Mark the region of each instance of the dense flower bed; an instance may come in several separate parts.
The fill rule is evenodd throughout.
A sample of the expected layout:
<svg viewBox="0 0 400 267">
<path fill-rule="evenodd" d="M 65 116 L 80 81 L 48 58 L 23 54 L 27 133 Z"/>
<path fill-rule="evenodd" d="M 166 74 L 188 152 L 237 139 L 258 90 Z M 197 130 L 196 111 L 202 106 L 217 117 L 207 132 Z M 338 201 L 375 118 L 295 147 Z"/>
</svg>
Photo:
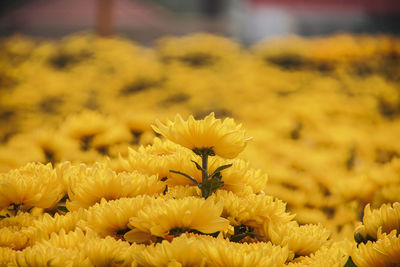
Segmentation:
<svg viewBox="0 0 400 267">
<path fill-rule="evenodd" d="M 32 39 L 18 36 L 0 42 L 0 170 L 1 246 L 0 263 L 22 266 L 64 265 L 81 266 L 137 265 L 143 266 L 341 266 L 354 263 L 358 266 L 391 266 L 399 263 L 399 230 L 400 166 L 399 120 L 400 110 L 400 41 L 392 37 L 338 35 L 324 38 L 306 39 L 291 37 L 263 42 L 244 49 L 231 40 L 215 36 L 200 34 L 185 37 L 161 39 L 154 48 L 145 48 L 121 38 L 102 39 L 88 34 L 68 36 L 60 41 Z M 246 134 L 236 120 L 245 124 Z M 218 118 L 231 117 L 235 119 L 217 120 L 211 112 Z"/>
</svg>

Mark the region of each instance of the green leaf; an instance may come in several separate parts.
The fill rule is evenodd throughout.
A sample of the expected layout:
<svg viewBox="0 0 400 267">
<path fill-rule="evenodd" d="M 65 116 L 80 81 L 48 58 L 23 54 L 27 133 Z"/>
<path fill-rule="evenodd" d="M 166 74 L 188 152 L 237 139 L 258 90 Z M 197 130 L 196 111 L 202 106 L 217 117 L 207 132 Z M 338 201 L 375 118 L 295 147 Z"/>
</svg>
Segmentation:
<svg viewBox="0 0 400 267">
<path fill-rule="evenodd" d="M 346 267 L 357 267 L 357 265 L 355 265 L 355 264 L 352 260 L 351 256 L 350 255 L 345 265 L 343 266 Z"/>
<path fill-rule="evenodd" d="M 196 179 L 189 175 L 181 172 L 180 171 L 170 170 L 169 171 L 173 173 L 179 174 L 186 177 L 192 181 L 198 186 L 200 186 L 200 185 Z"/>
<path fill-rule="evenodd" d="M 232 166 L 234 164 L 226 164 L 228 165 L 224 165 L 220 166 L 210 174 L 209 173 L 209 177 L 213 177 L 215 174 L 219 173 L 223 170 L 228 168 Z"/>
<path fill-rule="evenodd" d="M 207 171 L 196 162 L 197 161 L 191 160 L 196 166 L 197 169 L 203 172 L 205 172 Z"/>
<path fill-rule="evenodd" d="M 70 211 L 66 208 L 68 207 L 63 206 L 59 206 L 56 208 L 63 212 L 68 212 Z"/>
</svg>

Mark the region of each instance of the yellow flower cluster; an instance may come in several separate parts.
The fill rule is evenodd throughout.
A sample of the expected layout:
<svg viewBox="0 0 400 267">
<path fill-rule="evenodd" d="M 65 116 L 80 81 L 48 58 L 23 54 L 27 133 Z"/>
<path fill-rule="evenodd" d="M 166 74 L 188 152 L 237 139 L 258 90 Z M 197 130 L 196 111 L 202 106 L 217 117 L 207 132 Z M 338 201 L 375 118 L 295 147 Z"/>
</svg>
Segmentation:
<svg viewBox="0 0 400 267">
<path fill-rule="evenodd" d="M 3 173 L 0 179 L 1 184 L 11 183 L 10 177 L 19 175 L 17 180 L 27 186 L 15 185 L 18 191 L 9 191 L 7 186 L 0 187 L 0 195 L 11 194 L 16 198 L 5 203 L 1 212 L 6 215 L 0 221 L 1 230 L 0 241 L 3 265 L 11 266 L 215 266 L 282 266 L 301 256 L 304 261 L 313 261 L 313 253 L 319 253 L 332 248 L 329 231 L 321 225 L 299 225 L 288 211 L 284 202 L 266 194 L 261 189 L 266 187 L 267 180 L 260 170 L 252 170 L 244 160 L 234 160 L 235 166 L 217 155 L 202 154 L 196 157 L 196 147 L 192 147 L 193 152 L 170 142 L 162 142 L 157 137 L 154 144 L 130 151 L 144 157 L 151 155 L 161 157 L 170 151 L 178 161 L 192 163 L 201 175 L 200 179 L 188 179 L 188 185 L 176 185 L 161 174 L 172 167 L 179 167 L 173 160 L 160 161 L 165 166 L 139 165 L 135 170 L 132 161 L 120 159 L 129 167 L 129 171 L 117 171 L 105 163 L 96 163 L 91 165 L 62 163 L 53 168 L 51 164 L 30 163 L 25 166 Z M 207 149 L 217 147 L 215 154 L 230 151 L 238 155 L 243 149 L 231 135 L 232 131 L 229 127 L 215 133 L 213 126 L 221 121 L 209 116 L 202 120 L 194 120 L 199 127 L 181 133 L 183 139 L 193 138 L 202 140 L 205 134 L 211 141 Z M 340 263 L 348 257 L 350 250 L 334 249 Z M 224 186 L 225 177 L 228 182 L 244 185 L 232 188 Z M 204 166 L 209 156 L 216 157 L 212 164 Z M 192 124 L 193 118 L 182 122 L 185 128 Z M 51 189 L 45 187 L 47 179 L 54 181 Z M 44 181 L 44 186 L 36 186 L 38 177 Z M 239 133 L 236 138 L 245 141 L 243 134 Z M 230 127 L 236 129 L 237 125 L 232 119 Z M 171 131 L 181 131 L 179 127 L 171 127 Z M 209 181 L 222 182 L 216 187 Z M 198 190 L 192 190 L 193 185 L 199 186 Z M 206 188 L 209 195 L 202 194 Z M 203 165 L 197 163 L 201 159 Z M 229 147 L 229 141 L 234 145 Z"/>
<path fill-rule="evenodd" d="M 179 203 L 185 207 L 186 199 L 208 195 L 206 188 L 219 188 L 210 198 L 216 206 L 209 207 L 212 215 L 221 204 L 222 212 L 212 219 L 225 218 L 231 226 L 221 231 L 225 239 L 245 233 L 242 241 L 257 242 L 272 241 L 288 249 L 287 264 L 296 266 L 307 265 L 324 266 L 323 259 L 332 266 L 341 266 L 347 259 L 347 243 L 325 242 L 330 231 L 332 240 L 351 240 L 358 220 L 364 216 L 363 222 L 373 242 L 374 249 L 391 253 L 387 246 L 397 238 L 386 221 L 390 213 L 370 211 L 400 202 L 400 142 L 400 86 L 400 40 L 390 36 L 357 36 L 344 34 L 315 38 L 289 37 L 264 41 L 245 49 L 230 39 L 206 34 L 163 38 L 152 48 L 142 47 L 128 40 L 115 37 L 105 39 L 86 33 L 68 36 L 58 41 L 17 36 L 0 40 L 0 199 L 2 219 L 0 265 L 18 255 L 20 264 L 32 265 L 37 263 L 25 263 L 19 251 L 27 247 L 26 255 L 41 253 L 47 248 L 39 240 L 49 240 L 52 233 L 81 231 L 86 236 L 90 230 L 96 232 L 98 240 L 111 236 L 115 239 L 122 239 L 132 230 L 146 240 L 145 244 L 157 242 L 153 251 L 176 251 L 165 240 L 184 238 L 199 240 L 196 229 L 188 230 L 192 236 L 172 238 L 177 229 L 166 235 L 154 230 L 143 218 L 154 216 L 136 211 L 148 205 L 161 213 L 159 199 L 167 201 L 169 211 Z M 43 257 L 43 261 L 76 265 L 94 264 L 89 251 L 81 248 L 79 255 L 72 256 L 71 248 L 49 248 L 49 256 L 64 252 L 65 258 Z M 134 260 L 129 259 L 123 264 L 151 265 L 152 256 L 137 256 Z M 213 256 L 207 256 L 207 249 L 201 249 L 195 264 L 207 264 Z M 192 161 L 201 164 L 204 151 L 210 154 L 205 171 L 201 171 Z M 160 260 L 160 265 L 176 265 L 190 259 Z M 216 120 L 226 116 L 246 124 L 247 134 L 231 119 Z M 371 257 L 357 252 L 352 260 L 364 266 L 361 259 Z M 193 217 L 203 204 L 197 203 L 190 211 Z M 226 260 L 232 264 L 244 265 L 242 259 Z M 164 121 L 177 113 L 183 114 L 170 121 Z M 160 134 L 171 140 L 153 139 Z M 282 222 L 274 228 L 269 220 Z M 246 260 L 248 264 L 256 266 L 256 261 Z M 197 120 L 210 114 L 203 123 Z M 297 246 L 300 239 L 307 247 Z M 255 141 L 249 142 L 248 136 L 253 136 Z M 111 241 L 97 242 L 114 245 Z M 187 121 L 182 118 L 194 114 Z M 126 251 L 139 249 L 139 245 Z"/>
</svg>

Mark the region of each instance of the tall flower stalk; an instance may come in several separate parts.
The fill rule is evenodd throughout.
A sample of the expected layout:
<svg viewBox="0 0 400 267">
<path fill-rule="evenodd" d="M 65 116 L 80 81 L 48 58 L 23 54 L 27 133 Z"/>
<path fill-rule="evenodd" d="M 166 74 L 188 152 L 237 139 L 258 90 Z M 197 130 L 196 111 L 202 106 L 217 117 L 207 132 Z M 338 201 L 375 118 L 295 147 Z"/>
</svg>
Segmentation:
<svg viewBox="0 0 400 267">
<path fill-rule="evenodd" d="M 245 131 L 241 128 L 241 124 L 236 124 L 233 119 L 227 118 L 223 121 L 214 117 L 213 112 L 201 120 L 195 120 L 192 115 L 185 122 L 179 114 L 175 117 L 175 121 L 169 121 L 165 124 L 158 121 L 152 127 L 155 131 L 170 140 L 192 150 L 196 154 L 201 157 L 201 165 L 197 162 L 192 160 L 196 167 L 201 173 L 201 183 L 193 177 L 177 170 L 169 170 L 171 172 L 185 176 L 199 187 L 201 191 L 202 197 L 207 198 L 219 188 L 221 188 L 224 184 L 221 173 L 224 169 L 229 168 L 232 164 L 223 165 L 218 167 L 210 173 L 208 171 L 208 157 L 217 155 L 226 158 L 232 159 L 242 152 L 250 138 L 245 138 Z"/>
<path fill-rule="evenodd" d="M 191 160 L 196 166 L 197 169 L 201 171 L 201 182 L 199 182 L 193 177 L 187 174 L 174 170 L 169 171 L 175 173 L 182 175 L 186 177 L 192 181 L 200 188 L 202 196 L 206 199 L 213 193 L 218 189 L 224 185 L 224 181 L 222 179 L 221 171 L 232 166 L 232 164 L 229 164 L 220 166 L 210 173 L 208 173 L 208 156 L 214 156 L 215 154 L 212 148 L 204 148 L 202 149 L 194 149 L 193 152 L 200 156 L 202 160 L 202 165 L 200 165 L 195 161 Z"/>
</svg>

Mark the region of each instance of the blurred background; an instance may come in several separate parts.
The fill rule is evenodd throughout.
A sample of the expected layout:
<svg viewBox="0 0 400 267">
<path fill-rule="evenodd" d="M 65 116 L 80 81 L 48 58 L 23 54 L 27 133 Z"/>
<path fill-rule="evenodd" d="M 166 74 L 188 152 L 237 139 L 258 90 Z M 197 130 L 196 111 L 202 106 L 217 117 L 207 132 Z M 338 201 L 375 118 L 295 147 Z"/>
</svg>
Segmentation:
<svg viewBox="0 0 400 267">
<path fill-rule="evenodd" d="M 343 31 L 353 33 L 389 33 L 398 35 L 400 31 L 399 23 L 400 5 L 399 0 L 301 0 L 184 0 L 156 0 L 150 1 L 124 0 L 1 0 L 0 31 L 1 36 L 7 36 L 17 33 L 39 36 L 52 37 L 58 37 L 84 30 L 96 30 L 103 35 L 115 33 L 121 34 L 143 44 L 148 44 L 161 36 L 170 35 L 182 35 L 194 32 L 205 32 L 216 33 L 235 38 L 245 44 L 250 44 L 267 37 L 290 34 L 295 34 L 305 36 L 324 35 Z"/>
</svg>

